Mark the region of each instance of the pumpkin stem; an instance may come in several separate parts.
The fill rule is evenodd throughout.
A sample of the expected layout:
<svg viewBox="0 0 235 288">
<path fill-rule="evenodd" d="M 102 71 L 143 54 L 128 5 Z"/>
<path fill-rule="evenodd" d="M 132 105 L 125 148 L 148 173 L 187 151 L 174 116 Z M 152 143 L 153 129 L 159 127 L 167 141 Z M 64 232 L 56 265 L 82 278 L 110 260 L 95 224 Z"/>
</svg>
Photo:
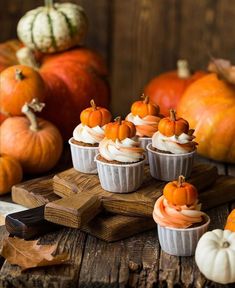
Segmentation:
<svg viewBox="0 0 235 288">
<path fill-rule="evenodd" d="M 53 8 L 53 0 L 46 0 L 44 1 L 45 5 L 48 9 Z"/>
<path fill-rule="evenodd" d="M 39 126 L 38 123 L 37 118 L 34 112 L 41 112 L 42 110 L 45 105 L 45 103 L 41 103 L 38 101 L 39 100 L 34 98 L 31 102 L 32 103 L 28 103 L 26 102 L 23 106 L 21 110 L 23 114 L 24 113 L 28 119 L 30 123 L 30 127 L 29 127 L 32 131 L 36 131 L 35 132 L 39 130 Z"/>
<path fill-rule="evenodd" d="M 144 94 L 144 92 L 141 97 L 141 98 L 145 99 L 143 101 L 144 104 L 148 104 L 149 102 L 149 96 Z"/>
<path fill-rule="evenodd" d="M 121 120 L 122 122 L 121 116 L 119 116 L 115 118 L 114 121 L 118 123 L 120 126 L 121 124 Z"/>
<path fill-rule="evenodd" d="M 185 177 L 182 175 L 180 175 L 178 179 L 177 187 L 178 185 L 178 187 L 182 187 L 182 186 L 185 181 Z"/>
<path fill-rule="evenodd" d="M 181 59 L 177 61 L 177 74 L 179 78 L 188 78 L 190 77 L 190 73 L 189 66 L 187 60 L 186 60 Z"/>
<path fill-rule="evenodd" d="M 171 121 L 176 121 L 176 111 L 174 109 L 170 109 L 170 117 Z"/>
<path fill-rule="evenodd" d="M 15 76 L 16 80 L 20 81 L 24 79 L 25 77 L 21 70 L 20 69 L 16 69 L 15 72 Z"/>
<path fill-rule="evenodd" d="M 94 111 L 98 108 L 97 107 L 94 100 L 92 99 L 90 102 L 90 104 Z"/>
<path fill-rule="evenodd" d="M 18 62 L 22 65 L 28 66 L 34 68 L 36 70 L 40 69 L 39 68 L 39 65 L 36 60 L 32 50 L 27 47 L 23 47 L 16 52 L 16 56 L 18 60 Z"/>
<path fill-rule="evenodd" d="M 225 241 L 224 243 L 223 241 L 222 248 L 227 248 L 231 245 L 230 244 L 228 241 Z"/>
</svg>

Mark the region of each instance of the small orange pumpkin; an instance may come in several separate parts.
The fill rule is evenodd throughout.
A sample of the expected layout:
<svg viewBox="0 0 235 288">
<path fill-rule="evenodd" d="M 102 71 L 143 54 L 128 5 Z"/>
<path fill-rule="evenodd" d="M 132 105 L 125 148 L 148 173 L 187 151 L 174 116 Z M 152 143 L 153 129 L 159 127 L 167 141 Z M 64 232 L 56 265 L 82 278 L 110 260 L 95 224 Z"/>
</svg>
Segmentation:
<svg viewBox="0 0 235 288">
<path fill-rule="evenodd" d="M 27 102 L 31 102 L 34 97 L 40 100 L 38 101 L 43 101 L 46 94 L 46 87 L 42 78 L 39 73 L 35 70 L 27 66 L 20 65 L 16 65 L 8 68 L 1 72 L 0 77 L 0 108 L 2 113 L 6 115 L 17 116 L 23 115 L 21 111 L 22 106 Z"/>
<path fill-rule="evenodd" d="M 229 215 L 227 219 L 226 224 L 224 229 L 227 230 L 231 230 L 229 231 L 235 232 L 235 209 L 233 209 L 231 213 Z"/>
<path fill-rule="evenodd" d="M 121 120 L 121 117 L 117 117 L 114 122 L 111 122 L 106 125 L 105 130 L 105 137 L 114 141 L 116 140 L 120 140 L 120 141 L 127 138 L 131 138 L 135 136 L 136 134 L 136 130 L 135 126 L 132 122 L 125 120 Z"/>
<path fill-rule="evenodd" d="M 20 164 L 17 160 L 12 157 L 8 155 L 2 154 L 4 155 L 0 155 L 0 195 L 4 194 L 10 191 L 11 187 L 16 184 L 20 182 L 21 182 L 23 175 L 22 169 Z"/>
<path fill-rule="evenodd" d="M 22 116 L 10 117 L 5 120 L 0 127 L 0 142 L 1 152 L 15 157 L 21 164 L 25 172 L 34 174 L 48 171 L 53 168 L 59 159 L 62 152 L 63 142 L 59 130 L 54 125 L 47 121 L 36 117 L 33 111 L 41 111 L 43 105 L 34 99 L 30 104 L 27 103 L 23 106 L 22 111 L 28 118 Z"/>
<path fill-rule="evenodd" d="M 192 184 L 185 182 L 185 177 L 181 175 L 180 177 L 179 175 L 178 181 L 173 181 L 166 184 L 163 190 L 163 193 L 165 197 L 170 204 L 182 206 L 183 205 L 187 205 L 189 206 L 195 203 L 196 200 L 198 195 L 197 190 Z"/>
<path fill-rule="evenodd" d="M 168 137 L 170 137 L 174 135 L 178 136 L 183 133 L 186 133 L 186 135 L 189 131 L 189 124 L 185 119 L 176 117 L 176 111 L 171 109 L 170 112 L 170 117 L 166 117 L 160 120 L 159 124 L 158 125 L 158 131 L 162 134 Z"/>
<path fill-rule="evenodd" d="M 91 128 L 94 127 L 98 126 L 102 127 L 103 126 L 111 121 L 112 117 L 111 113 L 105 108 L 101 107 L 97 107 L 94 100 L 93 99 L 90 101 L 91 107 L 87 108 L 81 112 L 80 117 L 81 123 Z"/>
<path fill-rule="evenodd" d="M 153 116 L 157 116 L 158 115 L 160 110 L 158 105 L 153 104 L 149 102 L 149 97 L 143 94 L 142 96 L 143 100 L 144 101 L 137 101 L 132 104 L 131 108 L 131 112 L 134 116 L 138 115 L 139 117 L 143 118 L 149 115 Z"/>
</svg>

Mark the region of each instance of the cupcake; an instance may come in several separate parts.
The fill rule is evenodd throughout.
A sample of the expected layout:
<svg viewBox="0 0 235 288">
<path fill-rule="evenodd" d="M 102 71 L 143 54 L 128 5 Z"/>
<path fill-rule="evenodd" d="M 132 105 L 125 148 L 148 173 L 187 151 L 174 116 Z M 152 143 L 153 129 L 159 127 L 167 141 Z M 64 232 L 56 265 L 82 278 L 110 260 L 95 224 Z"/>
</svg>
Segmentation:
<svg viewBox="0 0 235 288">
<path fill-rule="evenodd" d="M 142 94 L 143 101 L 137 101 L 132 104 L 131 109 L 131 114 L 130 112 L 125 119 L 133 123 L 136 127 L 136 135 L 139 136 L 140 146 L 146 150 L 146 146 L 150 143 L 151 143 L 151 139 L 154 133 L 158 131 L 158 124 L 160 120 L 162 117 L 159 113 L 159 106 L 149 103 L 149 97 Z M 146 156 L 147 158 L 147 154 L 146 152 Z"/>
<path fill-rule="evenodd" d="M 140 144 L 136 135 L 136 129 L 134 124 L 125 120 L 122 121 L 120 116 L 113 121 L 105 126 L 105 138 L 99 143 L 99 153 L 95 158 L 97 165 L 99 178 L 102 188 L 110 192 L 125 193 L 131 192 L 137 190 L 141 185 L 143 181 L 145 158 L 144 153 L 144 149 L 140 147 Z"/>
<path fill-rule="evenodd" d="M 105 125 L 111 121 L 112 116 L 110 112 L 106 109 L 102 107 L 97 107 L 93 99 L 90 101 L 91 107 L 86 109 L 81 112 L 80 117 L 81 123 L 75 128 L 73 132 L 73 137 L 69 141 L 72 157 L 73 166 L 76 170 L 84 173 L 93 174 L 97 174 L 97 166 L 94 158 L 99 151 L 98 147 L 100 142 L 104 137 L 104 131 Z"/>
<path fill-rule="evenodd" d="M 171 181 L 178 178 L 180 174 L 185 175 L 186 178 L 190 176 L 192 171 L 194 156 L 196 151 L 196 147 L 197 143 L 193 141 L 194 137 L 193 134 L 194 130 L 189 128 L 189 123 L 185 119 L 176 117 L 176 113 L 174 110 L 170 110 L 170 117 L 167 117 L 160 120 L 158 127 L 158 131 L 154 134 L 152 138 L 152 142 L 147 146 L 150 168 L 150 172 L 153 177 L 160 180 L 167 181 Z"/>
<path fill-rule="evenodd" d="M 163 189 L 163 195 L 156 202 L 154 206 L 153 217 L 154 221 L 158 224 L 158 237 L 162 250 L 172 255 L 181 256 L 189 256 L 194 255 L 197 243 L 200 237 L 207 231 L 210 220 L 208 215 L 200 211 L 201 210 L 201 206 L 198 201 L 198 196 L 197 189 L 192 184 L 185 182 L 185 178 L 183 176 L 179 176 L 178 181 L 169 182 Z"/>
</svg>

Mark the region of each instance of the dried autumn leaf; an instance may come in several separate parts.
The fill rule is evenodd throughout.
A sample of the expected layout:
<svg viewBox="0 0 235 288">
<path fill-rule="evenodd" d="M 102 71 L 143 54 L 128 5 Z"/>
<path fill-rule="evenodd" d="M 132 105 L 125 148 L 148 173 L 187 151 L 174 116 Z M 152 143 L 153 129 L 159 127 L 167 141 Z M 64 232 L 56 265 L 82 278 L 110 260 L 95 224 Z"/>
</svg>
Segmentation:
<svg viewBox="0 0 235 288">
<path fill-rule="evenodd" d="M 232 84 L 235 84 L 235 66 L 231 64 L 232 63 L 228 60 L 222 59 L 216 59 L 212 57 L 211 56 L 211 60 L 208 66 L 208 71 L 218 73 L 216 74 L 220 77 L 219 78 L 223 79 L 228 82 Z"/>
<path fill-rule="evenodd" d="M 49 245 L 37 245 L 38 240 L 32 241 L 28 241 L 14 237 L 14 238 L 9 237 L 4 239 L 1 254 L 10 264 L 15 264 L 20 266 L 24 270 L 31 268 L 38 267 L 56 265 L 62 264 L 68 261 L 68 254 L 64 253 L 59 255 L 54 256 L 51 254 L 57 250 L 57 244 Z"/>
</svg>

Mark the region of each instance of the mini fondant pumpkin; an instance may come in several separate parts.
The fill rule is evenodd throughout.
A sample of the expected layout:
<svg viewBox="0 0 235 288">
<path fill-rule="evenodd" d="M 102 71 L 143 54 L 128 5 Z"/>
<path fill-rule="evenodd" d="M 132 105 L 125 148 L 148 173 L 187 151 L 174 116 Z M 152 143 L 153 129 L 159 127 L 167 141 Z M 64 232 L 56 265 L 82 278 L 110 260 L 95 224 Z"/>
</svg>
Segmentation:
<svg viewBox="0 0 235 288">
<path fill-rule="evenodd" d="M 39 7 L 28 12 L 20 19 L 17 29 L 17 33 L 20 40 L 28 47 L 33 50 L 37 50 L 46 53 L 51 53 L 66 50 L 81 43 L 81 42 L 86 34 L 88 25 L 86 16 L 82 7 L 73 3 L 57 3 L 53 4 L 53 0 L 45 0 L 45 7 Z"/>
<path fill-rule="evenodd" d="M 235 232 L 235 209 L 233 209 L 231 213 L 229 215 L 227 219 L 226 224 L 224 229 L 231 230 L 229 231 Z"/>
<path fill-rule="evenodd" d="M 86 125 L 91 128 L 94 127 L 99 126 L 101 127 L 110 122 L 112 117 L 111 113 L 105 108 L 101 107 L 97 107 L 94 100 L 93 99 L 90 101 L 91 107 L 87 108 L 81 112 L 80 119 L 82 124 Z"/>
<path fill-rule="evenodd" d="M 43 105 L 34 99 L 31 103 L 27 103 L 22 107 L 22 111 L 27 117 L 22 116 L 16 117 L 10 117 L 5 120 L 0 127 L 0 142 L 1 152 L 10 155 L 18 160 L 21 164 L 25 172 L 34 174 L 37 173 L 42 173 L 48 171 L 53 168 L 59 159 L 62 152 L 63 143 L 62 138 L 58 130 L 54 125 L 47 121 L 36 117 L 33 111 L 41 111 Z"/>
<path fill-rule="evenodd" d="M 166 184 L 163 190 L 163 193 L 165 197 L 170 204 L 183 206 L 182 205 L 190 205 L 194 204 L 197 199 L 198 193 L 197 194 L 197 189 L 191 184 L 187 182 L 185 182 L 185 179 L 183 175 L 179 176 L 178 181 L 168 182 L 170 183 Z"/>
<path fill-rule="evenodd" d="M 38 98 L 42 102 L 46 95 L 46 88 L 43 80 L 39 73 L 32 68 L 22 65 L 15 65 L 8 68 L 1 72 L 0 77 L 0 109 L 4 115 L 18 116 L 22 114 L 21 109 L 25 102 L 31 102 L 33 98 Z"/>
<path fill-rule="evenodd" d="M 185 133 L 187 134 L 189 130 L 189 125 L 187 121 L 185 119 L 176 117 L 176 111 L 171 109 L 170 112 L 170 117 L 166 117 L 160 120 L 159 124 L 158 125 L 158 131 L 162 134 L 168 137 L 170 137 L 174 135 L 178 136 L 183 133 Z"/>
<path fill-rule="evenodd" d="M 2 154 L 4 155 L 0 155 L 0 195 L 10 192 L 11 187 L 21 181 L 23 176 L 22 169 L 20 163 L 14 158 L 8 155 Z"/>
<path fill-rule="evenodd" d="M 235 233 L 228 230 L 224 230 L 216 229 L 217 230 L 210 231 L 204 234 L 200 239 L 197 245 L 195 255 L 195 259 L 199 269 L 208 279 L 222 284 L 226 284 L 235 282 Z"/>
<path fill-rule="evenodd" d="M 108 123 L 105 127 L 105 137 L 114 141 L 116 140 L 120 140 L 120 141 L 127 138 L 131 138 L 135 136 L 136 134 L 136 130 L 135 126 L 132 122 L 125 120 L 121 120 L 121 117 L 117 117 L 114 122 L 112 122 Z"/>
<path fill-rule="evenodd" d="M 177 71 L 172 71 L 164 73 L 156 77 L 149 82 L 146 87 L 144 92 L 150 97 L 150 101 L 155 104 L 159 104 L 161 112 L 164 116 L 168 116 L 169 110 L 170 108 L 176 109 L 178 103 L 186 88 L 192 83 L 206 74 L 204 73 L 206 72 L 198 71 L 192 74 L 191 74 L 188 66 L 188 62 L 185 60 L 178 60 L 177 65 Z"/>
<path fill-rule="evenodd" d="M 131 108 L 131 112 L 134 116 L 138 115 L 139 117 L 143 118 L 146 116 L 150 115 L 155 116 L 159 114 L 159 106 L 155 104 L 150 103 L 149 101 L 149 97 L 143 94 L 142 96 L 143 100 L 144 101 L 137 101 L 132 104 Z"/>
</svg>

